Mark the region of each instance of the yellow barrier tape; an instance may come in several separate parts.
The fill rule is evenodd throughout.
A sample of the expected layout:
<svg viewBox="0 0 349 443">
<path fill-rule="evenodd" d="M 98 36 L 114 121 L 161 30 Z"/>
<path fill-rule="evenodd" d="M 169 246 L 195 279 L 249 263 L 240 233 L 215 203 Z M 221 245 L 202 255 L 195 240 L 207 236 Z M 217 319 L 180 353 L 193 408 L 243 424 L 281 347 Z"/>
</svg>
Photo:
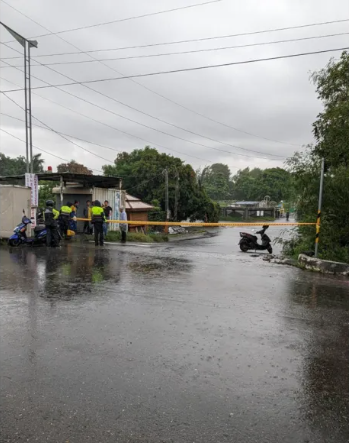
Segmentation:
<svg viewBox="0 0 349 443">
<path fill-rule="evenodd" d="M 146 221 L 135 221 L 113 220 L 107 220 L 108 223 L 113 223 L 133 225 L 143 226 L 147 225 L 154 226 L 186 226 L 209 227 L 229 227 L 258 226 L 266 225 L 273 226 L 301 226 L 310 225 L 308 226 L 316 225 L 316 223 L 296 223 L 290 222 L 278 223 L 262 221 L 257 223 L 229 222 L 210 223 L 200 222 L 168 222 Z M 91 221 L 91 219 L 83 218 L 77 218 L 77 221 Z"/>
</svg>

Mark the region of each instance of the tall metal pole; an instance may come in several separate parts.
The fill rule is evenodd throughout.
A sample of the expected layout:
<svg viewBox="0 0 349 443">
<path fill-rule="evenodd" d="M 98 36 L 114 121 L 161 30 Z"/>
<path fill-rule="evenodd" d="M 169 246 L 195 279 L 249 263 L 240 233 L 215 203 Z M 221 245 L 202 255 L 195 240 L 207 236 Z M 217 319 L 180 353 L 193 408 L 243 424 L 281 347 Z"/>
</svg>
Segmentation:
<svg viewBox="0 0 349 443">
<path fill-rule="evenodd" d="M 9 27 L 0 21 L 0 24 L 5 27 L 10 34 L 21 44 L 24 49 L 24 81 L 25 103 L 25 120 L 26 142 L 26 173 L 33 172 L 33 166 L 32 143 L 32 129 L 31 106 L 31 85 L 30 62 L 30 48 L 33 47 L 37 48 L 39 43 L 35 40 L 29 40 L 25 38 Z"/>
<path fill-rule="evenodd" d="M 24 80 L 25 102 L 25 126 L 26 154 L 26 171 L 28 174 L 30 169 L 29 166 L 29 147 L 28 126 L 28 101 L 27 80 L 27 42 L 28 41 L 24 40 L 24 46 L 23 44 L 24 50 Z"/>
<path fill-rule="evenodd" d="M 164 172 L 165 174 L 165 204 L 166 218 L 166 222 L 170 221 L 169 220 L 169 199 L 168 180 L 168 169 L 166 168 Z M 164 228 L 164 232 L 167 234 L 169 230 L 167 225 Z"/>
<path fill-rule="evenodd" d="M 28 87 L 29 101 L 28 105 L 29 121 L 29 137 L 30 159 L 30 171 L 33 175 L 34 172 L 33 167 L 33 156 L 32 135 L 32 121 L 31 100 L 31 69 L 30 54 L 31 42 L 27 40 L 28 48 Z"/>
<path fill-rule="evenodd" d="M 178 211 L 179 190 L 179 179 L 180 181 L 179 174 L 177 168 L 175 168 L 176 174 L 175 192 L 175 196 L 174 211 L 174 220 L 177 221 Z"/>
<path fill-rule="evenodd" d="M 170 220 L 169 219 L 169 194 L 168 185 L 169 187 L 168 180 L 168 170 L 166 167 L 165 172 L 165 203 L 166 217 L 166 221 Z"/>
<path fill-rule="evenodd" d="M 318 212 L 317 216 L 316 229 L 315 248 L 315 252 L 314 256 L 318 258 L 318 246 L 319 242 L 320 226 L 321 215 L 322 203 L 323 191 L 324 171 L 324 158 L 322 158 L 321 163 L 321 164 L 320 184 L 319 191 Z"/>
</svg>

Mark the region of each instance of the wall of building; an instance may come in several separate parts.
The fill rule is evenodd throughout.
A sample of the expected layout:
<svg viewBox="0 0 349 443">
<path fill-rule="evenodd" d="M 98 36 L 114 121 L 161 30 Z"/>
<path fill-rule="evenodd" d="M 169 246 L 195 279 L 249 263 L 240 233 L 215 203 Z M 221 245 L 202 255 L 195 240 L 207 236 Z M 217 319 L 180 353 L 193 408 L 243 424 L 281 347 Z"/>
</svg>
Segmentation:
<svg viewBox="0 0 349 443">
<path fill-rule="evenodd" d="M 27 187 L 8 185 L 0 185 L 0 238 L 9 238 L 13 233 L 13 229 L 20 223 L 23 216 L 23 209 L 29 219 L 31 216 L 31 189 Z"/>
<path fill-rule="evenodd" d="M 148 221 L 148 212 L 132 212 L 132 210 L 128 209 L 127 211 L 126 209 L 127 215 L 127 217 L 129 221 Z M 129 225 L 129 231 L 135 231 L 137 230 L 137 226 L 133 225 Z M 148 229 L 148 226 L 144 225 L 146 226 L 143 226 L 143 229 L 146 230 Z"/>
<path fill-rule="evenodd" d="M 126 195 L 125 191 L 121 191 L 121 200 L 120 205 L 118 201 L 119 190 L 115 189 L 97 188 L 93 188 L 93 200 L 99 200 L 102 205 L 106 199 L 113 210 L 112 217 L 114 220 L 119 218 L 118 210 L 115 209 L 117 205 L 125 207 L 125 195 Z M 115 230 L 119 230 L 119 225 L 114 223 L 109 223 L 109 230 L 113 231 Z"/>
</svg>

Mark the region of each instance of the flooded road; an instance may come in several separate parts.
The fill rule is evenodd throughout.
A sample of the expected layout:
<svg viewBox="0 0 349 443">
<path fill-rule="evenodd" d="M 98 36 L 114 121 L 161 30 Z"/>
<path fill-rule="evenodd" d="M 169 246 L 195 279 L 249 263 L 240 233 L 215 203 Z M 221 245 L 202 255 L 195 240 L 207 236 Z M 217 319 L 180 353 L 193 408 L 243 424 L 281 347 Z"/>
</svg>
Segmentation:
<svg viewBox="0 0 349 443">
<path fill-rule="evenodd" d="M 104 249 L 88 244 L 68 244 L 57 250 L 42 248 L 0 249 L 1 387 L 1 442 L 50 442 L 54 443 L 111 442 L 169 442 L 348 443 L 349 437 L 349 281 L 269 263 L 238 250 L 238 229 L 222 229 L 217 237 L 186 242 L 154 245 L 107 245 Z M 276 237 L 276 227 L 267 234 Z"/>
</svg>

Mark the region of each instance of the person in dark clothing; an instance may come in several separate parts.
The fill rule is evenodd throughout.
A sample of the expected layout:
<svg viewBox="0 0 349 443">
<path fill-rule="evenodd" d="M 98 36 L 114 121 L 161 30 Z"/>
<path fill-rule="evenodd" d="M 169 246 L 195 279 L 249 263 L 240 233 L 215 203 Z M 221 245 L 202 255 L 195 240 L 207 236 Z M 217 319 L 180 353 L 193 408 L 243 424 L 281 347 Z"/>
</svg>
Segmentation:
<svg viewBox="0 0 349 443">
<path fill-rule="evenodd" d="M 91 217 L 91 204 L 90 200 L 87 200 L 86 202 L 86 206 L 83 211 L 83 217 L 86 218 L 90 219 Z M 86 234 L 90 235 L 92 230 L 90 225 L 90 221 L 85 221 L 84 223 L 83 232 Z"/>
<path fill-rule="evenodd" d="M 120 223 L 121 238 L 121 242 L 124 243 L 126 243 L 128 227 L 128 224 L 126 223 Z M 120 220 L 127 221 L 127 215 L 125 209 L 122 207 L 120 207 L 120 217 L 119 215 Z"/>
<path fill-rule="evenodd" d="M 73 205 L 69 202 L 67 202 L 66 205 L 62 206 L 60 210 L 60 225 L 61 231 L 64 235 L 66 237 L 67 235 L 67 231 L 69 227 L 69 224 L 71 216 L 71 205 Z"/>
<path fill-rule="evenodd" d="M 112 212 L 112 208 L 109 206 L 109 202 L 107 201 L 105 201 L 104 204 L 104 212 L 106 221 L 105 222 L 103 226 L 104 236 L 105 237 L 106 237 L 108 230 L 108 225 L 107 220 L 110 220 Z"/>
<path fill-rule="evenodd" d="M 59 246 L 59 237 L 57 221 L 60 212 L 53 208 L 54 202 L 51 200 L 46 200 L 46 208 L 44 214 L 44 221 L 47 233 L 46 239 L 46 243 L 48 247 L 55 246 Z"/>
<path fill-rule="evenodd" d="M 103 228 L 103 224 L 105 221 L 105 217 L 104 210 L 101 206 L 101 203 L 98 200 L 94 201 L 93 206 L 91 210 L 92 219 L 92 223 L 94 227 L 95 246 L 99 246 L 97 245 L 103 246 L 104 242 Z"/>
</svg>

